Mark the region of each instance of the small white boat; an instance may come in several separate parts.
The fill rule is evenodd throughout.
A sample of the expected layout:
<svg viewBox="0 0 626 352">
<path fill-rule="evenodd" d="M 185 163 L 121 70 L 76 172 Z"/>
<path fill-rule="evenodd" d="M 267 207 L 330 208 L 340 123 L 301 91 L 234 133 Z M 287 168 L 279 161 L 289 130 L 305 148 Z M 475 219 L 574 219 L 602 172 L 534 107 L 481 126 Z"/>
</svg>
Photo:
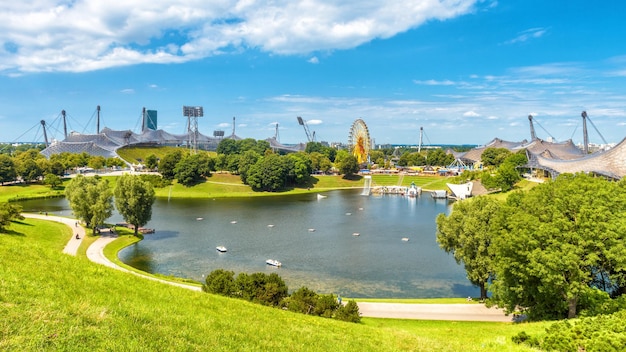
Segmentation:
<svg viewBox="0 0 626 352">
<path fill-rule="evenodd" d="M 196 218 L 197 221 L 201 221 L 204 219 L 201 217 Z"/>
<path fill-rule="evenodd" d="M 361 235 L 360 234 L 360 233 L 356 232 L 351 235 L 356 237 Z"/>
<path fill-rule="evenodd" d="M 217 246 L 216 249 L 219 252 L 227 252 L 227 248 L 224 246 Z"/>
<path fill-rule="evenodd" d="M 348 212 L 344 214 L 347 216 L 349 216 L 353 214 L 349 212 Z"/>
<path fill-rule="evenodd" d="M 310 232 L 314 232 L 317 231 L 313 228 L 309 228 L 308 231 Z"/>
<path fill-rule="evenodd" d="M 403 236 L 402 241 L 407 242 L 409 241 L 409 238 L 408 237 L 404 237 Z"/>
<path fill-rule="evenodd" d="M 268 228 L 272 228 L 276 225 L 270 224 L 268 224 L 267 226 Z"/>
<path fill-rule="evenodd" d="M 266 262 L 266 264 L 271 266 L 280 267 L 282 266 L 282 263 L 280 261 L 273 259 L 267 259 Z"/>
<path fill-rule="evenodd" d="M 229 223 L 233 224 L 236 224 L 238 222 L 234 220 Z"/>
<path fill-rule="evenodd" d="M 322 195 L 318 193 L 317 196 L 318 201 L 320 199 L 326 198 L 328 196 Z"/>
</svg>

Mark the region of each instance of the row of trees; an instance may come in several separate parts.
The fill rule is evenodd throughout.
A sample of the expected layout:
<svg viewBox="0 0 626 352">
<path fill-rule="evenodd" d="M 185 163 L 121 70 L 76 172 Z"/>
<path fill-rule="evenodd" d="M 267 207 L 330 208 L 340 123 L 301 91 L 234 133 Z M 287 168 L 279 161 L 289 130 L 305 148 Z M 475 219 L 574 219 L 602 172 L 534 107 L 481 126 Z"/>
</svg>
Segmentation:
<svg viewBox="0 0 626 352">
<path fill-rule="evenodd" d="M 60 178 L 69 170 L 80 167 L 90 167 L 94 169 L 99 169 L 116 166 L 122 167 L 126 164 L 120 158 L 105 158 L 101 156 L 91 156 L 86 153 L 75 154 L 66 152 L 58 154 L 52 155 L 49 160 L 45 156 L 41 154 L 39 149 L 30 149 L 23 151 L 15 152 L 15 155 L 4 154 L 0 154 L 0 184 L 19 181 L 26 182 L 38 181 L 44 179 L 49 184 L 54 186 L 60 183 Z"/>
<path fill-rule="evenodd" d="M 290 311 L 346 321 L 355 322 L 361 321 L 357 303 L 351 300 L 345 306 L 341 304 L 339 298 L 331 294 L 325 295 L 319 295 L 306 287 L 302 287 L 289 295 L 287 286 L 280 276 L 275 273 L 268 274 L 260 273 L 247 274 L 241 272 L 235 277 L 234 272 L 222 269 L 218 269 L 211 272 L 206 278 L 202 288 L 206 292 L 245 300 L 269 306 L 284 308 Z"/>
<path fill-rule="evenodd" d="M 481 288 L 481 298 L 487 298 L 487 288 L 492 292 L 491 301 L 506 308 L 510 312 L 521 310 L 534 319 L 574 318 L 581 309 L 587 312 L 603 312 L 599 307 L 616 307 L 606 303 L 612 298 L 626 293 L 626 224 L 623 220 L 626 213 L 626 181 L 613 182 L 583 174 L 563 174 L 553 181 L 538 185 L 529 192 L 512 192 L 504 202 L 488 197 L 479 197 L 457 203 L 450 215 L 440 214 L 437 218 L 437 240 L 441 248 L 453 254 L 457 262 L 464 264 L 469 280 Z"/>
<path fill-rule="evenodd" d="M 138 228 L 143 226 L 151 219 L 152 211 L 152 206 L 155 200 L 155 193 L 150 182 L 142 180 L 140 176 L 124 175 L 118 178 L 113 191 L 110 186 L 108 180 L 96 176 L 92 177 L 86 177 L 82 175 L 78 175 L 67 184 L 65 191 L 66 196 L 75 216 L 85 223 L 86 227 L 96 232 L 97 227 L 102 225 L 112 215 L 114 198 L 115 206 L 126 222 L 134 226 L 135 235 L 138 235 Z"/>
<path fill-rule="evenodd" d="M 357 173 L 359 169 L 356 159 L 346 151 L 337 151 L 331 148 L 322 146 L 318 143 L 309 143 L 309 145 L 320 147 L 309 153 L 305 152 L 293 153 L 282 155 L 273 152 L 266 141 L 255 141 L 251 139 L 239 140 L 224 139 L 218 146 L 218 152 L 223 152 L 228 154 L 219 154 L 215 157 L 211 157 L 206 153 L 189 154 L 181 150 L 176 150 L 165 155 L 158 163 L 158 170 L 165 179 L 172 180 L 176 179 L 180 183 L 187 186 L 191 186 L 211 176 L 211 172 L 218 171 L 227 171 L 240 176 L 243 183 L 249 185 L 254 191 L 276 191 L 295 186 L 309 186 L 310 176 L 313 171 L 320 170 L 327 173 L 335 164 L 340 173 L 348 176 Z M 146 166 L 152 166 L 156 159 L 153 155 L 146 158 Z"/>
</svg>

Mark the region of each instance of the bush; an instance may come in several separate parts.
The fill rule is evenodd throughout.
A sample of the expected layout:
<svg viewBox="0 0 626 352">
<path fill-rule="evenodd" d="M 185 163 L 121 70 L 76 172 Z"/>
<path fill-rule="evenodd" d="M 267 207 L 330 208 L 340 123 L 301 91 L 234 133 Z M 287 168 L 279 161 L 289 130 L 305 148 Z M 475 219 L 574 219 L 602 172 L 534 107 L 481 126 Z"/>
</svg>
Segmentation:
<svg viewBox="0 0 626 352">
<path fill-rule="evenodd" d="M 206 292 L 228 296 L 232 296 L 235 291 L 236 285 L 235 287 L 234 272 L 232 271 L 228 271 L 221 269 L 212 271 L 206 278 L 204 283 L 201 289 Z"/>
<path fill-rule="evenodd" d="M 155 188 L 162 188 L 171 185 L 171 180 L 169 180 L 159 175 L 151 174 L 141 174 L 140 177 L 143 181 L 149 182 Z"/>
<path fill-rule="evenodd" d="M 334 317 L 335 319 L 349 322 L 360 323 L 361 317 L 357 303 L 353 300 L 350 300 L 345 306 L 341 306 L 338 308 Z"/>
</svg>

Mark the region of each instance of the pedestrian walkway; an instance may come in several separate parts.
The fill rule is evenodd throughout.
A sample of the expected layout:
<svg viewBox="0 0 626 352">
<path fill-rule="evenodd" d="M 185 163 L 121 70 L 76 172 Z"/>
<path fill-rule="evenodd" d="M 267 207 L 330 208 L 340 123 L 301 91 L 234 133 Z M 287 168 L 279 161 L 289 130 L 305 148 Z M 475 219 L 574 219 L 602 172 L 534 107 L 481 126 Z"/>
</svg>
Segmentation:
<svg viewBox="0 0 626 352">
<path fill-rule="evenodd" d="M 53 221 L 63 223 L 72 229 L 74 234 L 68 242 L 64 248 L 63 253 L 71 255 L 76 255 L 84 237 L 85 237 L 85 229 L 80 225 L 76 219 L 67 218 L 63 217 L 48 215 L 46 213 L 40 214 L 26 213 L 21 214 L 25 217 Z"/>
</svg>

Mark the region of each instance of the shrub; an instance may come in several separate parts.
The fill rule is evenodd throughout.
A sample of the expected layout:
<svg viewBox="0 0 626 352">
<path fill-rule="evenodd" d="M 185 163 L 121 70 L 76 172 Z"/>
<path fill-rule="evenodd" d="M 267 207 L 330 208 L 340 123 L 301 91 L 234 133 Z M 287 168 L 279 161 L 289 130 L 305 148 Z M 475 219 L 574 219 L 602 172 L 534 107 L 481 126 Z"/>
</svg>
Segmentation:
<svg viewBox="0 0 626 352">
<path fill-rule="evenodd" d="M 336 319 L 349 322 L 360 323 L 361 317 L 357 303 L 353 300 L 350 300 L 345 306 L 341 306 L 338 308 L 334 317 Z"/>
</svg>

